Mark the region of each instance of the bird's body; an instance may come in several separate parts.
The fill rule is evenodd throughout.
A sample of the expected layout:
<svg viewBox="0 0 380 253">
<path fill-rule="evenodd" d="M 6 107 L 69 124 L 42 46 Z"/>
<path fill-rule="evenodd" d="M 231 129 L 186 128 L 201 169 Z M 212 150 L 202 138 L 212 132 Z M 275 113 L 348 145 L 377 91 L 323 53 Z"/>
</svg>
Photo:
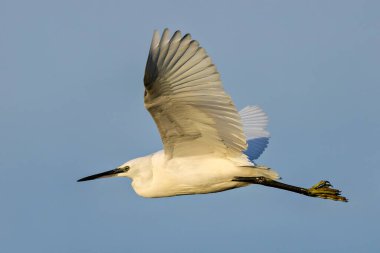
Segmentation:
<svg viewBox="0 0 380 253">
<path fill-rule="evenodd" d="M 169 32 L 166 28 L 161 37 L 155 32 L 152 40 L 144 77 L 144 103 L 157 125 L 165 149 L 150 155 L 134 159 L 125 163 L 113 170 L 83 178 L 77 181 L 85 181 L 105 177 L 128 177 L 132 179 L 132 186 L 137 194 L 144 197 L 167 197 L 180 195 L 213 193 L 254 184 L 259 184 L 295 192 L 310 196 L 346 201 L 327 181 L 323 181 L 309 189 L 289 185 L 278 182 L 279 174 L 265 166 L 258 166 L 252 161 L 258 158 L 267 146 L 269 138 L 266 115 L 258 106 L 249 106 L 238 112 L 229 95 L 223 89 L 218 71 L 205 51 L 189 34 L 183 35 L 178 31 L 169 39 Z"/>
<path fill-rule="evenodd" d="M 201 155 L 186 157 L 168 158 L 163 150 L 147 156 L 138 158 L 128 162 L 129 166 L 134 167 L 134 172 L 130 175 L 133 179 L 132 186 L 138 195 L 145 197 L 166 197 L 179 195 L 198 194 L 202 194 L 223 191 L 249 185 L 249 183 L 233 181 L 236 176 L 245 177 L 250 177 L 265 176 L 272 179 L 278 179 L 277 173 L 264 167 L 257 167 L 247 160 L 246 156 L 242 154 L 241 158 L 229 159 L 207 155 Z"/>
</svg>

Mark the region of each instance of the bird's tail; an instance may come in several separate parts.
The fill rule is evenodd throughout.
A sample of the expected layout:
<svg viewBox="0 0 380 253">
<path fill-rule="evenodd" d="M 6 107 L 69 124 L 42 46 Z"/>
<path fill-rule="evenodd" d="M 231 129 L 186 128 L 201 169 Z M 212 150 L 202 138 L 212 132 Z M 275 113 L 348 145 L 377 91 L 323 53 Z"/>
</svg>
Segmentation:
<svg viewBox="0 0 380 253">
<path fill-rule="evenodd" d="M 280 175 L 274 170 L 268 167 L 260 165 L 257 165 L 253 166 L 249 166 L 253 171 L 252 170 L 253 177 L 258 177 L 262 176 L 270 179 L 275 180 L 281 179 Z"/>
</svg>

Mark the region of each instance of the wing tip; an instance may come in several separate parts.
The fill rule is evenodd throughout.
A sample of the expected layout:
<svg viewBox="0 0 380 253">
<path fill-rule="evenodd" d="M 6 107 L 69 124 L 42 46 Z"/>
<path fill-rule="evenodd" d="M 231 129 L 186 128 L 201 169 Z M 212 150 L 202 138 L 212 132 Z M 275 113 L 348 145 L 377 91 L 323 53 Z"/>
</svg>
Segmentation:
<svg viewBox="0 0 380 253">
<path fill-rule="evenodd" d="M 160 39 L 160 35 L 158 30 L 156 28 L 153 32 L 153 34 L 151 42 L 151 50 L 157 47 L 158 47 Z"/>
</svg>

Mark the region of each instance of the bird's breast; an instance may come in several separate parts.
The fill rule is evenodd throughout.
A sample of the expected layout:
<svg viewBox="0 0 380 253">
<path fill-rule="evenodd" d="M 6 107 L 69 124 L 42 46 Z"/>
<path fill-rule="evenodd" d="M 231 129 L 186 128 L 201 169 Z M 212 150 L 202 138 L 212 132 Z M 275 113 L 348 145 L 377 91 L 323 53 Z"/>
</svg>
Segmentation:
<svg viewBox="0 0 380 253">
<path fill-rule="evenodd" d="M 167 197 L 180 195 L 199 194 L 218 192 L 244 186 L 247 184 L 231 181 L 235 176 L 239 175 L 239 169 L 229 161 L 224 161 L 220 159 L 207 160 L 187 158 L 185 159 L 178 159 L 165 163 L 165 167 L 157 168 L 153 168 L 153 175 L 150 182 L 136 179 L 133 180 L 132 185 L 137 194 L 143 197 L 155 198 L 156 197 Z"/>
</svg>

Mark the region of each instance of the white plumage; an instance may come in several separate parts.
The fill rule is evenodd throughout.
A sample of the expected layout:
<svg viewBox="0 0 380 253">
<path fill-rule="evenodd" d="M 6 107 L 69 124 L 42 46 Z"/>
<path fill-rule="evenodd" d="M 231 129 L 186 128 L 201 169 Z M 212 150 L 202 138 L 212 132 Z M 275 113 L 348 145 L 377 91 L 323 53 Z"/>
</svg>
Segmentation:
<svg viewBox="0 0 380 253">
<path fill-rule="evenodd" d="M 248 146 L 247 150 L 245 152 L 251 160 L 256 160 L 263 152 L 267 146 L 269 141 L 270 134 L 266 129 L 268 121 L 267 115 L 257 106 L 247 106 L 239 112 L 242 121 L 244 133 L 245 133 Z"/>
<path fill-rule="evenodd" d="M 230 97 L 223 89 L 219 73 L 204 49 L 188 34 L 184 36 L 177 30 L 171 38 L 166 28 L 160 38 L 158 32 L 154 32 L 145 71 L 144 82 L 145 87 L 144 98 L 145 106 L 152 116 L 158 128 L 163 144 L 164 149 L 148 156 L 137 158 L 127 162 L 113 170 L 80 179 L 79 182 L 104 177 L 128 177 L 132 179 L 132 186 L 138 195 L 145 197 L 164 197 L 188 194 L 201 194 L 221 191 L 244 186 L 254 183 L 290 190 L 287 185 L 274 181 L 280 177 L 276 172 L 264 166 L 256 166 L 253 161 L 258 158 L 267 146 L 269 138 L 269 133 L 266 129 L 268 120 L 266 115 L 258 106 L 249 106 L 238 112 Z"/>
<path fill-rule="evenodd" d="M 190 35 L 185 35 L 182 39 L 179 30 L 169 39 L 168 30 L 165 30 L 160 40 L 158 33 L 154 33 L 146 67 L 144 82 L 145 86 L 145 94 L 144 98 L 145 106 L 151 114 L 157 124 L 164 146 L 165 154 L 169 157 L 174 157 L 211 154 L 215 156 L 239 156 L 247 147 L 246 139 L 243 132 L 240 118 L 231 99 L 223 90 L 218 72 L 204 49 L 200 47 L 198 42 L 191 39 Z"/>
</svg>

